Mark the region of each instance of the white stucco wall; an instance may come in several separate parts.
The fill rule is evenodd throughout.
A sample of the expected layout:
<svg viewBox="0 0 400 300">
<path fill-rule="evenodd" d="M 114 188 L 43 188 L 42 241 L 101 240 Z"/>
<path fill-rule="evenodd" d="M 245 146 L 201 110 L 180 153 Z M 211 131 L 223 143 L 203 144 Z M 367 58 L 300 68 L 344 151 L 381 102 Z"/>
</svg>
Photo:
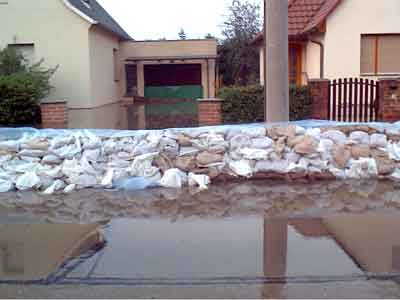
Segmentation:
<svg viewBox="0 0 400 300">
<path fill-rule="evenodd" d="M 344 0 L 337 8 L 327 19 L 327 31 L 325 37 L 325 77 L 331 79 L 343 77 L 360 77 L 360 71 L 361 34 L 400 33 L 400 0 Z M 375 77 L 368 77 L 373 79 Z"/>
<path fill-rule="evenodd" d="M 7 0 L 8 4 L 0 4 L 0 47 L 4 47 L 9 44 L 34 43 L 34 55 L 36 60 L 45 58 L 45 66 L 53 67 L 59 64 L 59 69 L 52 79 L 52 84 L 55 88 L 47 99 L 49 101 L 68 101 L 69 107 L 78 107 L 90 105 L 90 69 L 89 52 L 89 23 L 65 7 L 62 0 Z"/>
<path fill-rule="evenodd" d="M 115 49 L 119 51 L 119 38 L 113 34 L 106 31 L 97 26 L 92 26 L 89 32 L 90 58 L 90 79 L 91 85 L 92 107 L 96 107 L 115 102 L 119 100 L 118 93 L 118 83 L 115 79 L 114 72 L 115 68 L 114 55 L 113 53 Z"/>
<path fill-rule="evenodd" d="M 321 47 L 315 43 L 308 41 L 305 46 L 303 68 L 304 76 L 306 80 L 312 79 L 316 79 L 320 78 L 320 63 Z M 324 36 L 320 34 L 312 36 L 314 41 L 325 43 L 324 42 Z"/>
</svg>

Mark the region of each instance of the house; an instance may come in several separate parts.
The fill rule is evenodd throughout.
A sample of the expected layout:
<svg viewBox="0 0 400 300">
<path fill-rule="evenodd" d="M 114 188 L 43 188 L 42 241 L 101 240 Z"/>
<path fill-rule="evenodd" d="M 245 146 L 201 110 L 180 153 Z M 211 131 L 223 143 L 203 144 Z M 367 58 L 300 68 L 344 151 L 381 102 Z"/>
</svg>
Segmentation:
<svg viewBox="0 0 400 300">
<path fill-rule="evenodd" d="M 289 80 L 291 84 L 305 84 L 309 79 L 322 78 L 333 79 L 347 77 L 361 77 L 371 79 L 387 76 L 400 76 L 400 24 L 399 20 L 400 10 L 400 1 L 394 0 L 289 0 L 288 8 L 289 24 Z M 264 37 L 261 32 L 252 43 L 260 48 L 260 54 L 261 82 L 264 83 Z"/>
<path fill-rule="evenodd" d="M 53 91 L 43 102 L 49 103 L 66 102 L 68 109 L 68 123 L 70 128 L 104 128 L 127 129 L 127 111 L 121 103 L 132 102 L 134 96 L 213 98 L 215 94 L 215 63 L 217 55 L 217 43 L 215 39 L 174 41 L 135 41 L 107 12 L 96 0 L 9 0 L 0 2 L 0 47 L 14 47 L 33 62 L 45 58 L 45 65 L 51 67 L 60 66 L 52 79 Z M 172 89 L 175 93 L 167 94 Z"/>
</svg>

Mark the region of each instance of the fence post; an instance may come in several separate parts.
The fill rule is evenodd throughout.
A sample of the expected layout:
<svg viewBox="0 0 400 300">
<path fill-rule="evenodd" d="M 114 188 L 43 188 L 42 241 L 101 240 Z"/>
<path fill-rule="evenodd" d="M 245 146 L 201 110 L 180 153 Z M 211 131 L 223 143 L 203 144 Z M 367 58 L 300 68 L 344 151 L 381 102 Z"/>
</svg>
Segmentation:
<svg viewBox="0 0 400 300">
<path fill-rule="evenodd" d="M 68 109 L 66 101 L 60 101 L 58 102 L 43 102 L 40 104 L 41 112 L 42 124 L 42 128 L 64 129 L 68 128 Z"/>
<path fill-rule="evenodd" d="M 308 83 L 311 99 L 311 118 L 313 119 L 326 120 L 330 120 L 329 112 L 330 82 L 328 79 L 310 79 Z"/>
<path fill-rule="evenodd" d="M 378 120 L 386 122 L 395 122 L 400 121 L 400 78 L 385 78 L 379 80 L 379 96 L 380 100 L 378 114 Z"/>
<path fill-rule="evenodd" d="M 199 126 L 209 126 L 218 125 L 222 124 L 222 100 L 220 99 L 198 99 L 198 118 Z"/>
</svg>

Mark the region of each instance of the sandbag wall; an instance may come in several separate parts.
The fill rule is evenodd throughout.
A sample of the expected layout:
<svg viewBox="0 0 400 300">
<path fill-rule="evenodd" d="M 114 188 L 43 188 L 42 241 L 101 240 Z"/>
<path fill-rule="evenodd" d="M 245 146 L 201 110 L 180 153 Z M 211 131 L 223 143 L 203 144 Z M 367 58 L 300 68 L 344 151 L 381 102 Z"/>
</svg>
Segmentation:
<svg viewBox="0 0 400 300">
<path fill-rule="evenodd" d="M 154 186 L 177 188 L 189 185 L 204 191 L 210 183 L 222 180 L 249 179 L 254 178 L 307 179 L 311 180 L 326 179 L 348 179 L 381 178 L 400 180 L 400 130 L 390 127 L 376 127 L 359 125 L 323 128 L 305 128 L 293 125 L 267 127 L 259 125 L 252 126 L 217 127 L 180 130 L 147 131 L 117 134 L 98 135 L 93 131 L 63 131 L 47 136 L 44 132 L 26 134 L 18 140 L 5 140 L 0 143 L 0 192 L 35 190 L 45 194 L 67 193 L 86 188 L 103 188 L 142 189 Z"/>
</svg>

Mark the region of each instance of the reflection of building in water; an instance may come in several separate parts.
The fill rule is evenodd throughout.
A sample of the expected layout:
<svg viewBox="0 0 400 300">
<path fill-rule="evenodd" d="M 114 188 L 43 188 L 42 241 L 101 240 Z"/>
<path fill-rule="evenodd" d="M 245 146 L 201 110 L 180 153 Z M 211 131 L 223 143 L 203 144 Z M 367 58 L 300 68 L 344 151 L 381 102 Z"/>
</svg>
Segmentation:
<svg viewBox="0 0 400 300">
<path fill-rule="evenodd" d="M 58 270 L 61 265 L 70 258 L 76 257 L 92 248 L 96 245 L 103 242 L 98 230 L 98 225 L 49 224 L 33 224 L 27 225 L 14 224 L 10 225 L 0 225 L 0 280 L 15 280 L 24 281 L 45 279 L 50 275 Z"/>
<path fill-rule="evenodd" d="M 264 276 L 270 279 L 301 275 L 322 276 L 351 275 L 365 272 L 378 273 L 400 272 L 400 219 L 398 215 L 368 213 L 359 215 L 349 214 L 343 214 L 313 219 L 265 220 L 264 225 Z M 263 298 L 280 298 L 285 284 L 281 284 L 267 284 L 263 289 Z M 304 243 L 294 243 L 297 234 L 307 239 L 306 248 Z M 304 249 L 308 252 L 306 257 Z"/>
<path fill-rule="evenodd" d="M 382 214 L 374 214 L 370 213 L 359 215 L 340 215 L 324 218 L 324 224 L 330 233 L 348 254 L 352 256 L 365 271 L 375 273 L 400 272 L 400 218 L 398 215 Z"/>
</svg>

